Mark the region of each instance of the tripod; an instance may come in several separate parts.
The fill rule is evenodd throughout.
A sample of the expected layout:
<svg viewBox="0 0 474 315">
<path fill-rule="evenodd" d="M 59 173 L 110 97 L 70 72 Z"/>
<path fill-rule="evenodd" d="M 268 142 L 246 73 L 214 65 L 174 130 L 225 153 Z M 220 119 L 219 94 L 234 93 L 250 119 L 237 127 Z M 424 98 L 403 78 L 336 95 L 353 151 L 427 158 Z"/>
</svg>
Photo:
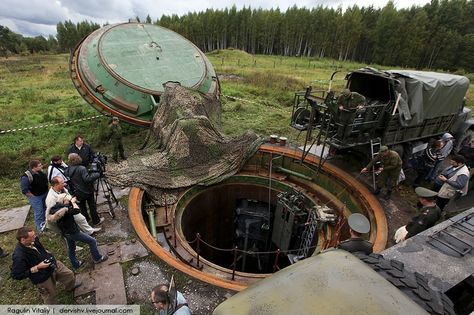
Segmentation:
<svg viewBox="0 0 474 315">
<path fill-rule="evenodd" d="M 108 211 L 112 218 L 115 218 L 115 208 L 120 206 L 118 201 L 113 191 L 111 186 L 106 177 L 102 175 L 97 181 L 96 183 L 95 190 L 95 201 L 97 205 L 97 202 L 99 193 L 99 189 L 101 189 L 103 194 L 103 196 L 107 201 L 107 203 L 109 207 L 109 211 Z M 115 202 L 115 206 L 114 207 L 113 202 Z"/>
</svg>

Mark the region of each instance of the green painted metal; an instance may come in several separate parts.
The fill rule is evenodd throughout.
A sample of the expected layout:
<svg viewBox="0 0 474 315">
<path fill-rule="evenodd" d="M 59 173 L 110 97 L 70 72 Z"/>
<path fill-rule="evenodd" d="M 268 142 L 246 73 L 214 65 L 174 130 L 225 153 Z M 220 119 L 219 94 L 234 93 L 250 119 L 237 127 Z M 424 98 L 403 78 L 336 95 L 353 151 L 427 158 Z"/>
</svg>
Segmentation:
<svg viewBox="0 0 474 315">
<path fill-rule="evenodd" d="M 288 175 L 292 175 L 312 182 L 313 178 L 302 174 L 298 172 L 293 171 L 282 167 L 278 167 L 275 169 L 279 172 L 284 173 Z"/>
<path fill-rule="evenodd" d="M 219 87 L 215 71 L 206 56 L 192 43 L 177 33 L 157 25 L 137 23 L 125 23 L 106 26 L 93 32 L 78 45 L 71 58 L 71 77 L 77 89 L 87 102 L 103 113 L 119 116 L 123 120 L 137 125 L 148 126 L 151 122 L 154 114 L 159 106 L 160 96 L 164 91 L 163 84 L 170 81 L 178 82 L 182 85 L 207 94 L 219 95 Z"/>
<path fill-rule="evenodd" d="M 157 235 L 156 226 L 154 212 L 154 210 L 150 210 L 149 212 L 148 210 L 148 214 L 150 229 L 151 233 L 155 239 Z"/>
</svg>

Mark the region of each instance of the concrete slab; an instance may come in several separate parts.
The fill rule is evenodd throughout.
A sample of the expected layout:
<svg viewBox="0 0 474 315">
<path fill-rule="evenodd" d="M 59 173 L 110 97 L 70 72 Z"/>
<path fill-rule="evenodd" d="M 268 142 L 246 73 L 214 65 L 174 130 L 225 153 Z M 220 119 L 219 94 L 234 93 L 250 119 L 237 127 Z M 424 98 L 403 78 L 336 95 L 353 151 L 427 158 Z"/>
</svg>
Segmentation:
<svg viewBox="0 0 474 315">
<path fill-rule="evenodd" d="M 23 227 L 27 217 L 30 208 L 30 205 L 9 209 L 4 209 L 0 210 L 0 233 L 18 229 L 18 228 Z"/>
<path fill-rule="evenodd" d="M 79 274 L 76 276 L 78 281 L 82 281 L 82 286 L 75 290 L 75 297 L 95 291 L 97 305 L 127 305 L 127 300 L 122 269 L 119 263 L 115 263 L 109 265 L 99 264 L 103 265 L 100 269 L 87 273 Z"/>
<path fill-rule="evenodd" d="M 101 269 L 105 266 L 115 263 L 120 262 L 124 262 L 132 260 L 138 258 L 144 257 L 148 255 L 148 250 L 138 241 L 134 239 L 116 243 L 112 243 L 104 245 L 99 246 L 99 252 L 108 254 L 109 258 L 106 262 L 96 265 L 95 268 L 97 270 Z"/>
</svg>

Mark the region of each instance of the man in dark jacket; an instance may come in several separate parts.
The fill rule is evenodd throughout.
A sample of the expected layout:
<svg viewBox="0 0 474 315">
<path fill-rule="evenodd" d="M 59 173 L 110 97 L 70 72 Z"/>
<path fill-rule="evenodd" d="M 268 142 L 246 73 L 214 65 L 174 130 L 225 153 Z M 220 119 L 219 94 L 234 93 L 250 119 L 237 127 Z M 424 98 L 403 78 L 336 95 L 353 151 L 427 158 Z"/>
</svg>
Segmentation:
<svg viewBox="0 0 474 315">
<path fill-rule="evenodd" d="M 76 153 L 70 153 L 68 159 L 69 167 L 66 169 L 65 174 L 69 179 L 69 185 L 73 187 L 74 194 L 79 202 L 79 206 L 82 214 L 86 217 L 87 221 L 92 220 L 92 225 L 100 225 L 104 220 L 104 218 L 99 217 L 96 204 L 94 197 L 94 181 L 100 177 L 100 173 L 96 172 L 89 173 L 89 171 L 81 164 L 82 160 L 80 156 Z M 87 210 L 87 205 L 89 208 L 90 216 Z"/>
<path fill-rule="evenodd" d="M 62 236 L 66 238 L 68 246 L 68 255 L 72 265 L 76 269 L 82 265 L 82 262 L 77 259 L 76 254 L 76 241 L 82 242 L 88 245 L 90 249 L 90 251 L 95 263 L 100 263 L 108 259 L 108 255 L 101 255 L 98 250 L 96 239 L 80 231 L 73 216 L 81 212 L 79 208 L 75 208 L 72 203 L 58 203 L 50 209 L 50 214 L 54 215 L 58 211 L 67 206 L 67 210 L 63 216 L 57 221 L 57 225 L 61 232 Z"/>
<path fill-rule="evenodd" d="M 357 213 L 350 215 L 348 219 L 349 229 L 350 234 L 351 238 L 340 243 L 338 247 L 352 253 L 355 252 L 362 252 L 368 255 L 373 252 L 373 245 L 369 242 L 361 237 L 363 233 L 364 234 L 370 232 L 370 224 L 368 220 L 364 215 Z"/>
<path fill-rule="evenodd" d="M 20 179 L 21 192 L 27 197 L 30 204 L 33 209 L 34 214 L 35 224 L 37 231 L 42 231 L 45 223 L 45 212 L 46 210 L 45 201 L 48 191 L 48 180 L 46 175 L 42 171 L 43 164 L 38 160 L 31 160 L 29 164 L 29 168 Z"/>
<path fill-rule="evenodd" d="M 29 278 L 33 284 L 35 284 L 45 304 L 56 304 L 56 281 L 63 283 L 67 291 L 72 291 L 81 284 L 75 284 L 75 274 L 61 262 L 55 259 L 53 255 L 47 252 L 32 229 L 27 227 L 22 227 L 17 231 L 16 236 L 18 242 L 12 256 L 13 262 L 11 270 L 11 275 L 13 279 L 18 280 Z"/>
<path fill-rule="evenodd" d="M 81 158 L 82 162 L 80 163 L 87 168 L 90 164 L 92 162 L 94 153 L 90 145 L 84 142 L 83 138 L 81 135 L 77 135 L 74 139 L 74 143 L 70 144 L 70 145 L 67 151 L 67 154 L 74 153 L 78 154 Z"/>
<path fill-rule="evenodd" d="M 396 243 L 397 243 L 424 231 L 434 226 L 441 217 L 441 212 L 440 208 L 436 204 L 436 200 L 437 194 L 436 192 L 423 187 L 417 187 L 415 190 L 421 205 L 420 213 L 412 218 L 410 222 L 405 226 L 400 227 L 395 234 L 395 239 Z"/>
</svg>

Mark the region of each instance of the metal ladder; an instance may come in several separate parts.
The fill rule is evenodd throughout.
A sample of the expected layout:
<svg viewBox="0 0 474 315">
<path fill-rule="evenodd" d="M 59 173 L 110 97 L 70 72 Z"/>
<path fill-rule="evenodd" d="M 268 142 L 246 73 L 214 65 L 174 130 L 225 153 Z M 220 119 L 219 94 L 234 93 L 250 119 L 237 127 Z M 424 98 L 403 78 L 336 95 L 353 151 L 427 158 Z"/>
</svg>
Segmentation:
<svg viewBox="0 0 474 315">
<path fill-rule="evenodd" d="M 300 250 L 298 251 L 298 255 L 299 257 L 306 258 L 309 252 L 310 247 L 311 247 L 314 236 L 317 229 L 318 224 L 316 212 L 315 210 L 310 210 L 307 225 L 303 233 L 303 235 Z"/>
<path fill-rule="evenodd" d="M 380 138 L 370 139 L 371 154 L 371 158 L 374 159 L 379 153 L 380 148 L 381 146 L 381 142 Z M 375 175 L 376 177 L 375 170 L 375 164 L 372 168 L 372 173 L 373 189 L 376 190 L 376 180 Z"/>
</svg>

